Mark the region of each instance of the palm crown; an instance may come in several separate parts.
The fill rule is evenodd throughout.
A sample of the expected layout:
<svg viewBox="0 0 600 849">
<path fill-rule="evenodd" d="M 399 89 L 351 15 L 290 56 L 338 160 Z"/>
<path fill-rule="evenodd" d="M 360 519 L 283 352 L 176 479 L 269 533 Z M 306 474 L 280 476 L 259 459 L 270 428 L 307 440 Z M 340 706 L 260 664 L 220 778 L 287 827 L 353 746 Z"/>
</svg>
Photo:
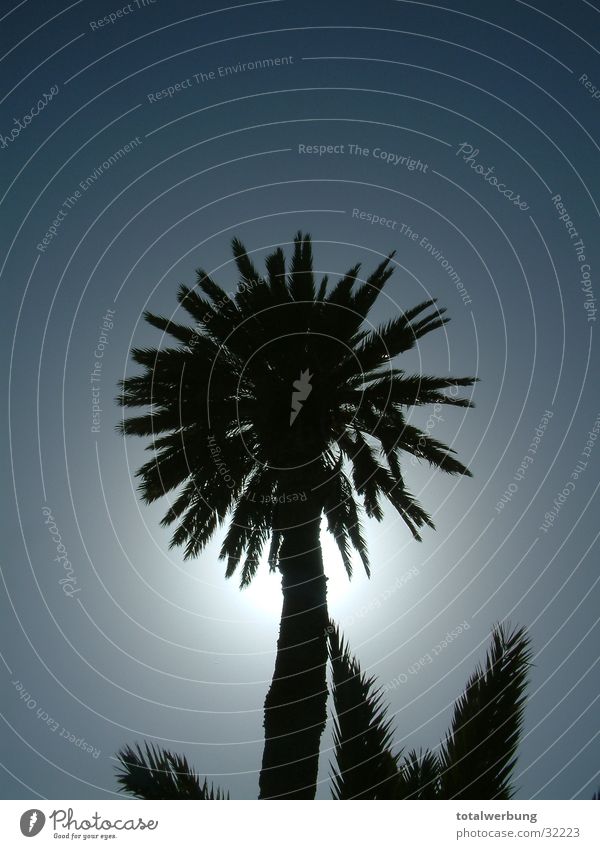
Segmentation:
<svg viewBox="0 0 600 849">
<path fill-rule="evenodd" d="M 394 268 L 391 254 L 363 281 L 357 264 L 334 284 L 315 281 L 310 236 L 297 233 L 289 269 L 281 247 L 266 257 L 266 275 L 261 277 L 240 241 L 231 243 L 241 282 L 231 297 L 200 268 L 197 272 L 197 288 L 180 287 L 177 300 L 195 322 L 192 326 L 146 312 L 144 319 L 176 340 L 176 347 L 133 349 L 133 358 L 145 371 L 122 381 L 121 405 L 148 408 L 145 413 L 124 419 L 121 432 L 151 437 L 152 459 L 139 469 L 142 497 L 149 503 L 171 491 L 180 489 L 163 519 L 163 526 L 176 525 L 171 545 L 185 545 L 185 557 L 195 556 L 207 543 L 218 526 L 229 520 L 220 556 L 228 560 L 227 577 L 241 564 L 241 585 L 251 581 L 267 542 L 271 539 L 269 561 L 274 568 L 288 519 L 286 504 L 310 499 L 319 516 L 324 513 L 350 575 L 352 547 L 358 552 L 368 572 L 368 558 L 360 522 L 361 502 L 368 517 L 382 518 L 382 499 L 389 501 L 418 540 L 420 527 L 434 524 L 404 483 L 400 461 L 404 451 L 451 474 L 471 474 L 450 448 L 406 421 L 406 410 L 417 404 L 472 406 L 470 399 L 457 397 L 457 387 L 471 386 L 476 379 L 411 375 L 392 364 L 392 359 L 414 347 L 420 338 L 449 321 L 430 298 L 373 330 L 364 323 Z"/>
</svg>

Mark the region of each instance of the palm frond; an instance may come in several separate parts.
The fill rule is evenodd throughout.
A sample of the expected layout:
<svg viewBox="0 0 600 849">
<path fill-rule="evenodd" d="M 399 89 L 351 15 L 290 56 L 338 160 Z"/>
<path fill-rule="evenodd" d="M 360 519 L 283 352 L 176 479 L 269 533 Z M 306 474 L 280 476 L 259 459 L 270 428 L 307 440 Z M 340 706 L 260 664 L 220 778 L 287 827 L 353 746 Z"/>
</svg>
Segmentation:
<svg viewBox="0 0 600 849">
<path fill-rule="evenodd" d="M 340 460 L 331 474 L 324 503 L 324 509 L 328 524 L 328 528 L 336 540 L 348 577 L 352 578 L 352 569 L 350 545 L 354 548 L 361 558 L 366 574 L 370 577 L 370 571 L 367 547 L 363 534 L 359 513 L 359 507 L 354 498 L 351 484 L 342 470 Z"/>
<path fill-rule="evenodd" d="M 117 774 L 117 780 L 123 791 L 137 798 L 149 800 L 169 799 L 206 800 L 228 800 L 230 796 L 219 789 L 209 785 L 205 778 L 203 782 L 189 764 L 185 757 L 145 742 L 145 752 L 138 743 L 135 747 L 127 745 L 116 754 L 120 765 Z"/>
<path fill-rule="evenodd" d="M 485 666 L 479 666 L 468 681 L 464 692 L 455 705 L 452 724 L 440 752 L 440 795 L 447 799 L 510 799 L 515 791 L 511 777 L 515 762 L 522 726 L 526 690 L 531 657 L 529 636 L 524 628 L 517 628 L 511 631 L 501 624 L 493 628 L 491 645 L 488 651 Z"/>
<path fill-rule="evenodd" d="M 365 399 L 383 411 L 391 404 L 401 407 L 430 404 L 439 404 L 466 407 L 472 407 L 474 403 L 470 399 L 444 394 L 443 390 L 472 385 L 476 382 L 476 378 L 472 377 L 458 378 L 451 377 L 441 378 L 424 375 L 407 375 L 403 372 L 394 373 L 390 370 L 379 378 L 371 374 L 369 384 L 361 389 Z"/>
<path fill-rule="evenodd" d="M 357 357 L 364 372 L 368 372 L 379 365 L 384 361 L 412 349 L 421 337 L 447 323 L 450 318 L 442 317 L 446 310 L 435 308 L 434 312 L 417 322 L 413 320 L 418 313 L 432 306 L 435 301 L 426 301 L 414 309 L 395 318 L 370 333 L 356 352 Z"/>
<path fill-rule="evenodd" d="M 331 621 L 329 628 L 329 647 L 333 684 L 332 691 L 335 710 L 334 735 L 336 766 L 332 776 L 332 795 L 334 799 L 376 799 L 395 798 L 398 769 L 398 755 L 393 755 L 390 748 L 392 743 L 391 720 L 387 718 L 387 706 L 382 704 L 383 692 L 374 687 L 374 679 L 363 674 L 357 661 L 350 653 L 348 647 L 340 636 L 337 625 Z"/>
<path fill-rule="evenodd" d="M 472 472 L 453 456 L 456 452 L 443 443 L 433 438 L 427 433 L 411 425 L 404 424 L 398 438 L 398 447 L 418 458 L 426 461 L 431 465 L 441 469 L 449 474 L 456 474 L 472 478 Z"/>
<path fill-rule="evenodd" d="M 310 235 L 298 232 L 294 239 L 294 250 L 291 263 L 289 282 L 289 291 L 294 300 L 303 302 L 314 301 L 315 293 L 312 252 Z"/>
<path fill-rule="evenodd" d="M 399 776 L 396 785 L 398 799 L 434 799 L 439 798 L 440 780 L 440 767 L 438 757 L 430 750 L 420 751 L 412 750 L 404 757 L 399 765 Z"/>
<path fill-rule="evenodd" d="M 268 275 L 268 281 L 272 296 L 275 303 L 285 303 L 291 301 L 291 297 L 287 287 L 285 257 L 283 250 L 278 248 L 266 258 L 265 263 Z"/>
<path fill-rule="evenodd" d="M 144 311 L 143 318 L 150 324 L 160 330 L 171 335 L 184 345 L 189 345 L 194 334 L 194 329 L 187 325 L 182 325 L 175 322 L 162 316 L 155 315 L 149 311 Z"/>
<path fill-rule="evenodd" d="M 241 587 L 247 586 L 256 572 L 260 558 L 273 526 L 273 502 L 272 497 L 275 490 L 275 484 L 270 471 L 261 469 L 254 472 L 249 478 L 235 505 L 230 524 L 222 545 L 219 557 L 228 561 L 226 577 L 231 577 L 237 568 L 245 551 L 246 559 L 242 570 Z"/>
<path fill-rule="evenodd" d="M 387 256 L 367 279 L 365 283 L 358 289 L 354 295 L 352 305 L 359 320 L 357 327 L 366 319 L 387 281 L 393 275 L 394 267 L 390 264 L 395 254 L 395 250 Z"/>
<path fill-rule="evenodd" d="M 259 282 L 261 279 L 260 275 L 248 255 L 245 247 L 239 239 L 235 238 L 232 241 L 232 250 L 238 270 L 240 274 L 243 283 L 252 286 Z"/>
<path fill-rule="evenodd" d="M 337 305 L 349 308 L 352 301 L 351 292 L 356 283 L 361 266 L 362 264 L 358 263 L 347 271 L 345 275 L 337 282 L 325 299 L 326 304 Z"/>
<path fill-rule="evenodd" d="M 357 429 L 352 440 L 349 435 L 339 439 L 340 444 L 353 464 L 353 480 L 357 493 L 363 496 L 367 515 L 379 518 L 382 514 L 379 504 L 379 496 L 384 496 L 398 512 L 416 540 L 421 540 L 418 528 L 427 525 L 434 527 L 432 519 L 406 487 L 398 466 L 393 466 L 389 469 L 379 463 L 374 456 L 374 449 L 369 445 L 361 432 Z"/>
</svg>

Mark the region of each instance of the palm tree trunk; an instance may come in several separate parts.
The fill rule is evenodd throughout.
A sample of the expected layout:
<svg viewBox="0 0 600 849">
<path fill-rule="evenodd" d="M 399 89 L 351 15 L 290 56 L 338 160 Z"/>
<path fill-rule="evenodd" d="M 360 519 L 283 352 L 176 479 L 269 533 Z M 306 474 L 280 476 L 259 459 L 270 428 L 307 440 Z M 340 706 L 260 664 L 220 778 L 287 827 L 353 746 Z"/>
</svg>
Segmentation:
<svg viewBox="0 0 600 849">
<path fill-rule="evenodd" d="M 306 509 L 302 521 L 288 524 L 288 529 L 284 532 L 278 567 L 282 574 L 283 606 L 273 680 L 265 702 L 265 744 L 260 781 L 260 799 L 314 799 L 316 792 L 320 739 L 326 723 L 327 709 L 327 684 L 326 679 L 328 618 L 326 596 L 326 586 L 319 535 L 321 517 L 306 519 Z"/>
</svg>

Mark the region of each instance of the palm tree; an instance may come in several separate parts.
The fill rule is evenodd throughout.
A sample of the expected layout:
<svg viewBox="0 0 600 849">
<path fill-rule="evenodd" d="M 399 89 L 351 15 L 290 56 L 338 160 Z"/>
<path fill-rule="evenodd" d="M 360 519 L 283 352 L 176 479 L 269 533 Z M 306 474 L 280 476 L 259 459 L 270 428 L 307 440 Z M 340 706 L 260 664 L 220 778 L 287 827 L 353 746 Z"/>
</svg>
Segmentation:
<svg viewBox="0 0 600 849">
<path fill-rule="evenodd" d="M 449 321 L 431 298 L 371 331 L 363 324 L 393 270 L 392 253 L 361 283 L 358 263 L 332 286 L 325 276 L 317 287 L 314 277 L 310 236 L 297 233 L 290 268 L 280 247 L 266 258 L 266 277 L 260 276 L 240 241 L 231 243 L 241 283 L 231 298 L 204 270 L 198 270 L 196 288 L 180 287 L 177 300 L 195 322 L 195 327 L 146 312 L 145 320 L 177 341 L 175 347 L 132 349 L 132 358 L 144 371 L 122 381 L 121 405 L 146 410 L 121 421 L 121 432 L 151 438 L 152 458 L 139 469 L 141 496 L 147 503 L 178 490 L 161 523 L 175 526 L 170 545 L 183 545 L 185 558 L 197 556 L 222 524 L 228 526 L 219 556 L 227 561 L 227 578 L 239 569 L 242 588 L 251 582 L 269 540 L 268 561 L 282 576 L 283 606 L 273 681 L 265 701 L 265 746 L 260 782 L 261 798 L 315 798 L 320 738 L 326 721 L 327 601 L 320 541 L 321 516 L 336 539 L 348 576 L 352 574 L 351 551 L 356 549 L 368 574 L 368 556 L 360 522 L 361 501 L 368 517 L 382 520 L 381 499 L 387 499 L 418 540 L 420 528 L 434 523 L 404 483 L 399 460 L 404 451 L 451 474 L 470 474 L 451 449 L 405 420 L 405 412 L 414 405 L 441 404 L 470 407 L 470 400 L 458 397 L 458 387 L 470 387 L 476 378 L 436 377 L 408 374 L 391 363 L 396 356 L 413 348 L 420 338 Z"/>
<path fill-rule="evenodd" d="M 525 693 L 531 661 L 530 640 L 524 628 L 510 630 L 500 625 L 494 627 L 485 665 L 477 667 L 455 705 L 450 729 L 438 752 L 430 750 L 392 753 L 393 732 L 381 689 L 377 688 L 375 679 L 364 674 L 332 622 L 329 629 L 329 653 L 331 662 L 334 718 L 335 767 L 332 776 L 332 797 L 336 800 L 363 799 L 511 799 L 515 791 L 512 776 L 516 763 L 516 753 L 522 729 Z M 117 755 L 120 765 L 118 779 L 124 792 L 143 799 L 229 799 L 222 792 L 208 787 L 182 757 L 146 744 L 144 753 L 140 746 L 123 748 Z"/>
</svg>

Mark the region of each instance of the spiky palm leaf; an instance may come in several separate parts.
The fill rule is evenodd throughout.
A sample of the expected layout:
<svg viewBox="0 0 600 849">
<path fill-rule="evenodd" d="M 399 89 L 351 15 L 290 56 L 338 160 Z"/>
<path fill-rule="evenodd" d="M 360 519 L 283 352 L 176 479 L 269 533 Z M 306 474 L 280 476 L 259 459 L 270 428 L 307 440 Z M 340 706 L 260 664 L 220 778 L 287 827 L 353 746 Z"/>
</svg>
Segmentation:
<svg viewBox="0 0 600 849">
<path fill-rule="evenodd" d="M 194 322 L 194 327 L 146 312 L 146 322 L 174 338 L 177 346 L 132 350 L 133 359 L 144 371 L 121 381 L 120 404 L 146 410 L 121 421 L 122 433 L 150 437 L 151 459 L 139 469 L 141 495 L 148 503 L 178 489 L 162 524 L 177 525 L 170 544 L 184 546 L 185 557 L 195 556 L 205 547 L 215 530 L 230 519 L 220 556 L 228 561 L 228 576 L 241 565 L 241 585 L 250 582 L 270 534 L 282 526 L 280 500 L 299 490 L 308 490 L 327 519 L 349 574 L 353 547 L 369 569 L 360 524 L 360 501 L 369 516 L 382 519 L 381 500 L 389 500 L 417 539 L 422 526 L 434 523 L 405 485 L 399 465 L 403 453 L 409 453 L 451 474 L 470 474 L 447 447 L 405 421 L 405 412 L 415 405 L 432 403 L 471 406 L 470 400 L 456 397 L 457 388 L 471 386 L 476 378 L 410 376 L 390 364 L 396 356 L 414 347 L 420 338 L 449 321 L 431 298 L 372 331 L 363 324 L 394 268 L 391 253 L 362 284 L 358 264 L 331 287 L 325 278 L 316 289 L 310 236 L 297 233 L 289 269 L 281 247 L 266 258 L 267 276 L 261 277 L 239 239 L 232 246 L 241 284 L 231 297 L 200 268 L 195 289 L 180 286 L 178 301 Z M 290 407 L 294 382 L 306 371 L 311 375 L 311 391 L 290 427 Z"/>
<path fill-rule="evenodd" d="M 440 776 L 439 761 L 436 755 L 429 750 L 421 751 L 411 750 L 402 760 L 399 764 L 399 776 L 396 785 L 398 799 L 435 799 L 440 798 Z"/>
<path fill-rule="evenodd" d="M 376 687 L 375 679 L 366 677 L 340 637 L 337 627 L 331 624 L 329 638 L 334 687 L 334 734 L 337 768 L 333 775 L 333 794 L 336 799 L 362 798 L 433 799 L 507 799 L 513 796 L 512 776 L 521 732 L 528 672 L 530 665 L 530 641 L 525 628 L 510 630 L 500 624 L 493 628 L 485 667 L 478 666 L 468 681 L 464 692 L 455 704 L 452 725 L 437 754 L 429 750 L 394 755 L 390 749 L 393 733 L 382 700 L 382 691 Z"/>
<path fill-rule="evenodd" d="M 522 727 L 526 690 L 531 659 L 530 640 L 524 627 L 511 630 L 500 624 L 494 627 L 485 665 L 478 667 L 467 683 L 465 691 L 456 703 L 451 727 L 440 749 L 440 795 L 447 799 L 511 799 L 514 793 L 512 777 Z"/>
<path fill-rule="evenodd" d="M 139 744 L 134 747 L 127 745 L 116 754 L 121 766 L 117 773 L 117 780 L 123 791 L 137 798 L 149 800 L 167 799 L 220 800 L 229 799 L 229 794 L 225 795 L 219 788 L 209 787 L 206 779 L 202 781 L 189 764 L 185 757 L 145 742 L 145 753 Z"/>
<path fill-rule="evenodd" d="M 387 718 L 387 707 L 382 704 L 383 691 L 374 689 L 374 679 L 363 674 L 355 657 L 350 654 L 348 646 L 340 636 L 337 625 L 332 622 L 329 627 L 329 650 L 332 673 L 332 690 L 335 713 L 333 728 L 336 764 L 332 777 L 332 797 L 337 800 L 358 799 L 385 799 L 395 798 L 395 789 L 398 776 L 398 756 L 392 754 L 390 748 L 392 741 L 391 720 Z"/>
</svg>

